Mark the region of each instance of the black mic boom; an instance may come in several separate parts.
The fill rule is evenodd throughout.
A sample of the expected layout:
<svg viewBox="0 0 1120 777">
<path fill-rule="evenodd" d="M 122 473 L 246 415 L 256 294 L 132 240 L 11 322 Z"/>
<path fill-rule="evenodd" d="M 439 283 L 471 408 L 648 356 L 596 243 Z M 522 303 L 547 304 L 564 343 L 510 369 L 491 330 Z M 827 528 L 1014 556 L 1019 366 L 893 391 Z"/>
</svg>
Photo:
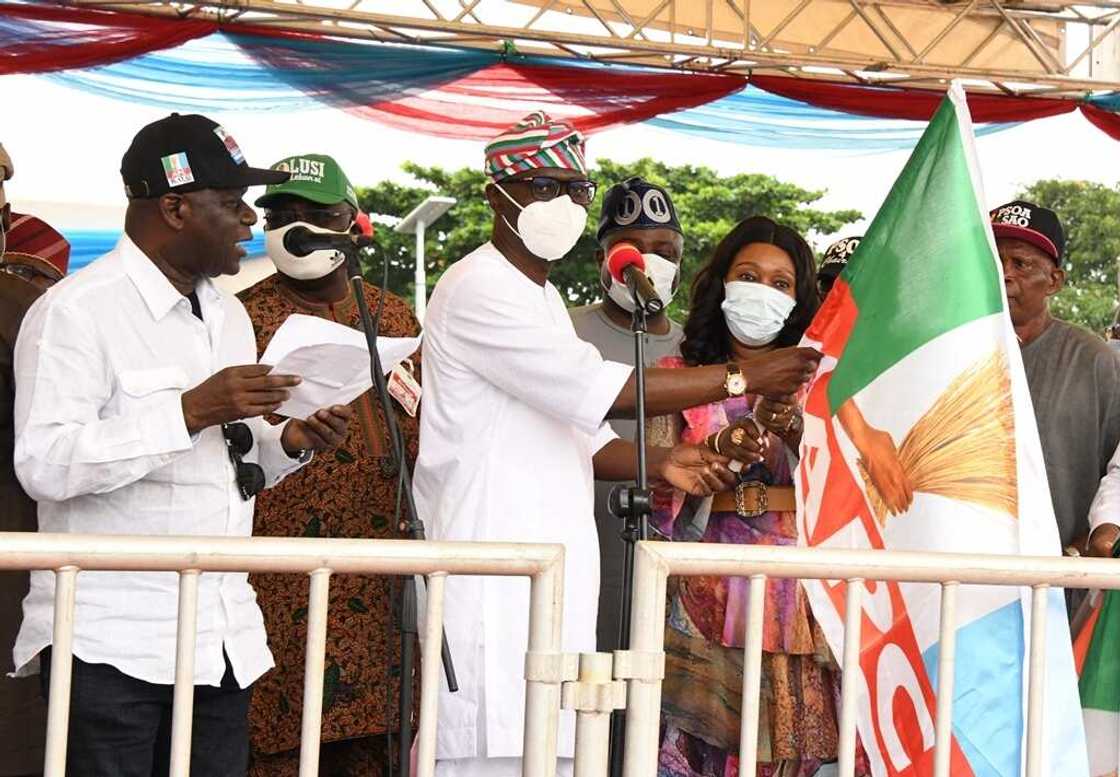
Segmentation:
<svg viewBox="0 0 1120 777">
<path fill-rule="evenodd" d="M 638 303 L 648 315 L 657 315 L 663 310 L 664 304 L 645 272 L 635 264 L 627 264 L 622 271 L 628 288 L 635 297 Z"/>
<path fill-rule="evenodd" d="M 284 248 L 295 257 L 302 257 L 319 250 L 335 250 L 348 253 L 356 249 L 368 248 L 374 245 L 373 239 L 365 235 L 357 235 L 347 232 L 338 233 L 334 232 L 321 233 L 313 231 L 305 227 L 299 226 L 290 230 L 285 234 L 283 242 Z"/>
</svg>

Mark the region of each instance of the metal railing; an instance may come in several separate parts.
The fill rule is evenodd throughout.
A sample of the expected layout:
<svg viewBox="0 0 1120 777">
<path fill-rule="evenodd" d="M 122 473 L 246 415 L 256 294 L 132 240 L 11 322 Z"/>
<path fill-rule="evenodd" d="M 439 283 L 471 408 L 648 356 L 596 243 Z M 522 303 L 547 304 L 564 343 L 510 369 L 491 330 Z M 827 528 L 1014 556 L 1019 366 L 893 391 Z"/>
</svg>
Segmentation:
<svg viewBox="0 0 1120 777">
<path fill-rule="evenodd" d="M 957 596 L 959 585 L 975 584 L 1030 587 L 1031 593 L 1025 777 L 1042 777 L 1043 681 L 1045 661 L 1047 595 L 1052 587 L 1120 589 L 1120 564 L 1103 559 L 933 553 L 694 543 L 644 542 L 637 545 L 630 652 L 616 654 L 615 677 L 628 681 L 624 777 L 651 777 L 657 773 L 662 674 L 650 665 L 664 659 L 666 580 L 671 575 L 716 575 L 748 578 L 750 595 L 744 652 L 739 774 L 755 774 L 757 758 L 764 598 L 767 577 L 847 581 L 846 591 L 839 741 L 839 777 L 854 776 L 862 599 L 865 580 L 940 584 L 941 588 L 934 756 L 934 777 L 949 777 Z M 621 658 L 626 665 L 647 664 L 643 672 L 619 671 Z"/>
<path fill-rule="evenodd" d="M 45 767 L 45 777 L 64 777 L 69 716 L 75 593 L 80 570 L 179 572 L 179 598 L 170 777 L 188 777 L 194 690 L 194 662 L 199 576 L 207 572 L 289 573 L 310 575 L 310 586 L 299 777 L 317 777 L 318 772 L 329 585 L 333 574 L 425 574 L 429 580 L 422 661 L 420 719 L 417 737 L 417 775 L 431 777 L 434 769 L 445 579 L 447 575 L 529 576 L 530 602 L 527 677 L 523 774 L 533 777 L 553 777 L 556 770 L 557 740 L 564 658 L 560 653 L 564 551 L 561 545 L 496 543 L 286 538 L 164 537 L 28 533 L 0 533 L 0 570 L 54 570 L 56 578 Z"/>
<path fill-rule="evenodd" d="M 957 595 L 959 586 L 973 584 L 1030 587 L 1032 595 L 1027 707 L 1025 776 L 1042 777 L 1041 743 L 1047 595 L 1052 587 L 1120 589 L 1120 566 L 1109 560 L 656 542 L 638 543 L 636 556 L 631 649 L 613 654 L 562 655 L 563 548 L 557 545 L 283 538 L 151 537 L 106 535 L 0 533 L 0 570 L 47 569 L 55 571 L 56 581 L 45 777 L 64 777 L 69 709 L 75 593 L 80 570 L 178 571 L 180 582 L 170 777 L 189 777 L 198 581 L 203 572 L 266 572 L 310 575 L 310 587 L 300 763 L 300 777 L 317 777 L 318 771 L 329 583 L 333 574 L 424 574 L 429 582 L 423 643 L 420 718 L 416 744 L 418 776 L 431 777 L 434 772 L 444 585 L 448 574 L 526 576 L 531 578 L 523 773 L 527 777 L 554 777 L 560 707 L 577 711 L 575 774 L 590 777 L 606 774 L 609 711 L 626 705 L 625 777 L 652 777 L 657 771 L 664 652 L 666 588 L 669 575 L 716 575 L 748 578 L 750 594 L 745 638 L 740 740 L 740 774 L 753 774 L 757 763 L 764 593 L 768 577 L 846 581 L 845 623 L 839 727 L 840 777 L 854 775 L 861 611 L 865 580 L 928 583 L 941 586 L 934 756 L 934 777 L 949 777 Z"/>
</svg>

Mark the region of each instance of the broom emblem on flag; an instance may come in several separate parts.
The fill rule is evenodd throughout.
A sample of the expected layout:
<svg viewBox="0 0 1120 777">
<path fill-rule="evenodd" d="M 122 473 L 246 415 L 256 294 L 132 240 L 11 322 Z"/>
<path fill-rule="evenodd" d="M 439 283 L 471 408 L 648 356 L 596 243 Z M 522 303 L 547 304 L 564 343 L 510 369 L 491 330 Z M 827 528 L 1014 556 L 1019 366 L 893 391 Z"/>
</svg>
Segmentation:
<svg viewBox="0 0 1120 777">
<path fill-rule="evenodd" d="M 979 361 L 956 377 L 931 407 L 910 430 L 898 450 L 899 463 L 910 480 L 913 491 L 934 494 L 970 503 L 1015 517 L 1018 513 L 1018 494 L 1014 420 L 1009 371 L 1005 352 L 1000 350 Z M 861 458 L 859 466 L 870 505 L 880 525 L 885 524 L 888 509 Z"/>
</svg>

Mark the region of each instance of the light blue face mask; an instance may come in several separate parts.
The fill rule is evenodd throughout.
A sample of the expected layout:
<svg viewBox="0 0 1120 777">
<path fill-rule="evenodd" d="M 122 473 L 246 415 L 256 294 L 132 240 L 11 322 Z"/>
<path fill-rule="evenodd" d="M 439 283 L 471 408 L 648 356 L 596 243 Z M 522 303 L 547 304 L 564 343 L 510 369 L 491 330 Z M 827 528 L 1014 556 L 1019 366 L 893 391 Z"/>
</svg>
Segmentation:
<svg viewBox="0 0 1120 777">
<path fill-rule="evenodd" d="M 734 281 L 725 283 L 725 299 L 721 305 L 728 328 L 734 338 L 745 345 L 755 347 L 766 345 L 774 341 L 780 333 L 786 321 L 796 305 L 796 301 L 788 295 L 768 285 L 754 282 Z"/>
</svg>

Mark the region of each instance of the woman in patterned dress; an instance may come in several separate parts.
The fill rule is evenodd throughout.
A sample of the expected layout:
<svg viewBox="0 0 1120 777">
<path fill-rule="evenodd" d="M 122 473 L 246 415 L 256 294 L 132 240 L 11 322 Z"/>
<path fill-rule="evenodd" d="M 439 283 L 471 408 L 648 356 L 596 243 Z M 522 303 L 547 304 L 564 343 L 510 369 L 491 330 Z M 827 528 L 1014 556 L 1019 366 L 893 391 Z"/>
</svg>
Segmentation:
<svg viewBox="0 0 1120 777">
<path fill-rule="evenodd" d="M 748 581 L 740 577 L 672 577 L 666 641 L 667 666 L 663 689 L 663 731 L 658 777 L 732 777 L 738 774 L 738 752 Z M 677 492 L 657 494 L 653 526 L 672 540 L 765 545 L 796 545 L 797 539 L 792 482 L 802 425 L 797 397 L 765 398 L 751 394 L 748 374 L 746 394 L 654 420 L 653 437 L 707 444 L 726 453 L 733 447 L 752 451 L 739 477 L 746 485 L 737 502 L 735 491 L 704 500 Z M 679 357 L 666 357 L 657 366 L 676 367 L 723 363 L 768 349 L 797 344 L 818 306 L 813 252 L 797 232 L 763 217 L 751 217 L 733 227 L 693 282 L 691 306 Z M 808 777 L 837 757 L 838 673 L 798 580 L 768 579 L 764 619 L 758 777 Z M 743 430 L 727 428 L 742 419 L 753 419 Z M 768 505 L 757 499 L 765 487 Z"/>
</svg>

